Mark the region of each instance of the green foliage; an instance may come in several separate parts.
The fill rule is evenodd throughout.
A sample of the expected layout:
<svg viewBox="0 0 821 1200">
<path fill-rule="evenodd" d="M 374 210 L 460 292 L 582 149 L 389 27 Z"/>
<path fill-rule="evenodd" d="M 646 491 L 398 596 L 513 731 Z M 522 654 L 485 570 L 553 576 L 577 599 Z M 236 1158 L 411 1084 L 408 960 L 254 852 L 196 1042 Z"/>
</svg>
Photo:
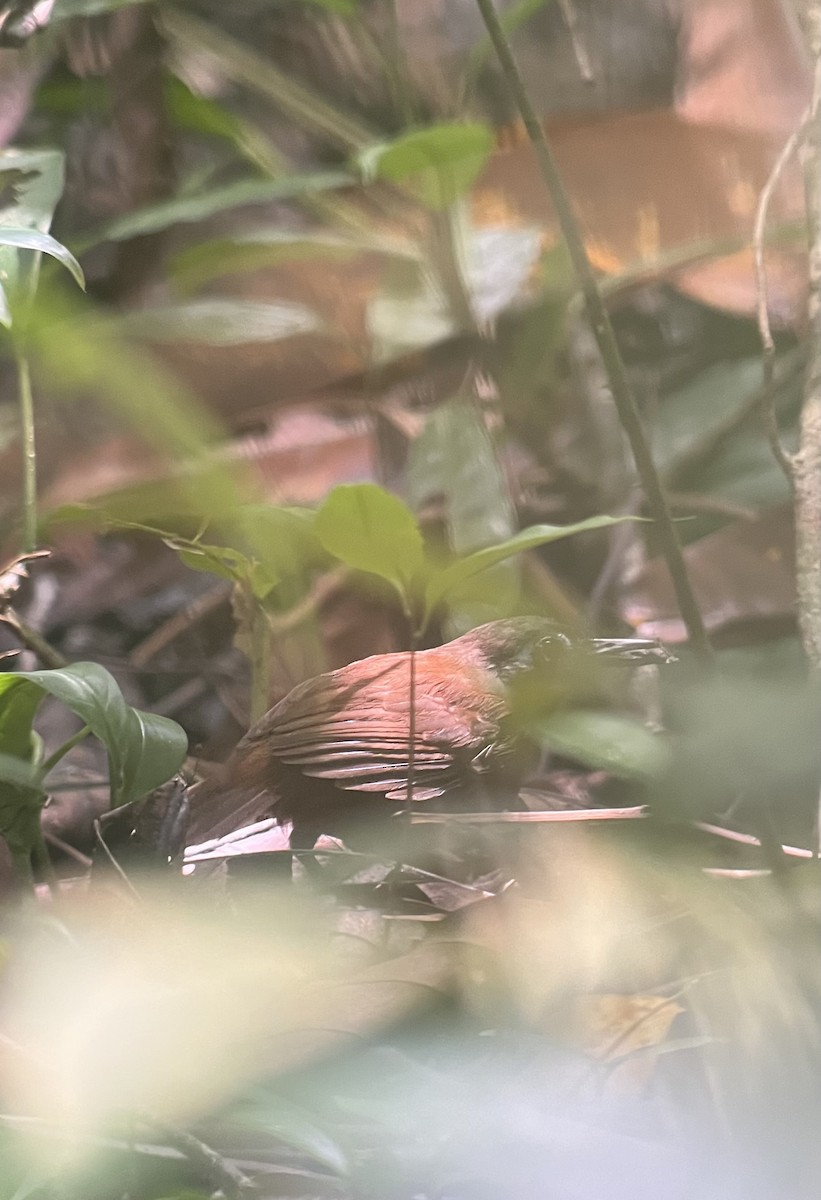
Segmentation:
<svg viewBox="0 0 821 1200">
<path fill-rule="evenodd" d="M 647 780 L 659 778 L 667 765 L 669 757 L 666 747 L 660 738 L 635 720 L 612 713 L 582 709 L 556 712 L 529 725 L 528 732 L 536 741 L 553 751 L 595 770 L 604 770 L 620 778 Z"/>
<path fill-rule="evenodd" d="M 112 806 L 135 801 L 171 777 L 179 769 L 187 751 L 187 738 L 175 721 L 129 707 L 111 673 L 95 663 L 81 662 L 64 668 L 21 674 L 0 674 L 0 829 L 21 868 L 26 869 L 39 838 L 39 815 L 44 799 L 45 776 L 73 740 L 42 764 L 33 722 L 40 704 L 46 694 L 55 697 L 80 718 L 88 731 L 103 741 L 108 757 Z"/>
<path fill-rule="evenodd" d="M 475 552 L 455 561 L 447 567 L 434 571 L 429 577 L 425 593 L 425 623 L 429 620 L 436 608 L 468 580 L 521 552 L 539 547 L 576 534 L 607 528 L 632 518 L 600 516 L 587 519 L 568 526 L 539 525 L 526 528 L 508 539 Z"/>
<path fill-rule="evenodd" d="M 278 179 L 243 179 L 233 183 L 179 195 L 169 200 L 146 206 L 136 212 L 117 219 L 100 231 L 99 240 L 119 241 L 162 231 L 177 224 L 197 222 L 244 205 L 257 204 L 305 196 L 334 189 L 351 182 L 350 174 L 336 170 L 289 175 Z"/>
<path fill-rule="evenodd" d="M 376 575 L 390 583 L 398 592 L 409 612 L 418 576 L 424 564 L 424 549 L 422 535 L 414 515 L 399 499 L 373 484 L 340 485 L 331 492 L 318 511 L 316 521 L 316 534 L 325 549 L 350 567 Z"/>
<path fill-rule="evenodd" d="M 13 324 L 15 313 L 27 314 L 36 290 L 41 252 L 57 259 L 70 271 L 79 285 L 84 286 L 83 272 L 71 253 L 48 234 L 54 210 L 62 193 L 64 160 L 60 150 L 29 150 L 7 149 L 0 152 L 0 296 L 0 322 L 8 327 Z"/>
<path fill-rule="evenodd" d="M 490 127 L 478 123 L 454 124 L 435 125 L 405 134 L 392 142 L 370 147 L 360 155 L 358 161 L 366 182 L 381 180 L 405 186 L 420 200 L 434 210 L 444 210 L 461 197 L 477 178 L 493 147 L 494 139 Z"/>
<path fill-rule="evenodd" d="M 480 408 L 468 399 L 461 397 L 442 404 L 429 415 L 424 428 L 412 445 L 407 475 L 410 505 L 417 511 L 430 500 L 443 498 L 448 546 L 458 555 L 463 555 L 513 536 L 518 522 L 506 475 Z M 454 613 L 450 622 L 453 632 L 459 632 L 505 611 L 515 610 L 520 598 L 519 564 L 507 562 L 481 575 L 474 584 L 454 595 Z"/>
<path fill-rule="evenodd" d="M 631 518 L 594 517 L 568 526 L 539 525 L 531 527 L 501 541 L 455 560 L 445 567 L 436 566 L 425 554 L 421 531 L 413 514 L 400 500 L 373 484 L 341 485 L 331 492 L 317 514 L 316 533 L 326 550 L 354 569 L 368 572 L 387 580 L 398 592 L 408 613 L 413 614 L 423 629 L 440 605 L 448 600 L 467 581 L 517 554 L 576 534 L 609 527 Z"/>
</svg>

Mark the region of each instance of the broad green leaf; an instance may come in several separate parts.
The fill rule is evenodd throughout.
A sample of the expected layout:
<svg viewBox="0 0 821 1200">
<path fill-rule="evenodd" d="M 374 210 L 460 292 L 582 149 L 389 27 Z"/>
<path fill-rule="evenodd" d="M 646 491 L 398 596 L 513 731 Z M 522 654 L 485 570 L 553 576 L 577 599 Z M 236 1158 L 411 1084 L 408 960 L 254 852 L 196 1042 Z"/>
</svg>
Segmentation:
<svg viewBox="0 0 821 1200">
<path fill-rule="evenodd" d="M 5 839 L 20 871 L 26 875 L 30 870 L 31 854 L 39 836 L 41 809 L 45 799 L 35 761 L 37 754 L 37 740 L 32 728 L 33 719 L 43 694 L 40 688 L 28 682 L 26 676 L 4 673 L 0 675 L 0 831 Z"/>
<path fill-rule="evenodd" d="M 12 247 L 31 250 L 47 254 L 56 259 L 68 269 L 80 287 L 85 289 L 85 281 L 82 269 L 74 256 L 60 243 L 48 234 L 33 230 L 0 227 L 0 247 Z"/>
<path fill-rule="evenodd" d="M 340 485 L 332 490 L 317 513 L 315 527 L 317 537 L 325 550 L 352 568 L 376 575 L 390 582 L 407 602 L 413 580 L 422 569 L 424 558 L 422 534 L 414 516 L 401 500 L 374 484 Z"/>
<path fill-rule="evenodd" d="M 180 340 L 211 345 L 226 346 L 275 341 L 320 330 L 324 326 L 317 314 L 303 305 L 285 302 L 268 304 L 229 298 L 214 297 L 191 301 L 183 304 L 143 310 L 131 314 L 122 322 L 125 329 L 154 341 Z"/>
<path fill-rule="evenodd" d="M 171 200 L 145 207 L 137 212 L 118 219 L 100 231 L 98 240 L 118 241 L 162 231 L 176 224 L 195 222 L 241 206 L 266 203 L 274 200 L 287 199 L 329 190 L 352 183 L 350 174 L 339 171 L 327 171 L 298 175 L 292 175 L 277 179 L 253 179 L 243 180 L 204 192 L 181 195 Z"/>
<path fill-rule="evenodd" d="M 185 733 L 176 722 L 159 715 L 131 708 L 129 720 L 129 737 L 125 754 L 122 802 L 137 800 L 171 778 L 180 768 L 187 752 L 187 739 Z"/>
<path fill-rule="evenodd" d="M 428 417 L 424 429 L 412 446 L 408 474 L 409 501 L 416 510 L 433 497 L 444 496 L 450 544 L 455 555 L 463 554 L 511 537 L 516 529 L 515 511 L 493 441 L 476 406 L 467 399 L 455 399 L 441 405 Z"/>
<path fill-rule="evenodd" d="M 40 788 L 40 777 L 36 766 L 29 761 L 8 754 L 0 752 L 0 784 L 11 784 L 17 787 L 30 788 Z"/>
<path fill-rule="evenodd" d="M 1 673 L 0 678 L 0 751 L 26 761 L 31 761 L 33 750 L 32 728 L 33 720 L 42 698 L 42 692 L 38 687 L 27 682 L 28 676 L 12 673 Z"/>
<path fill-rule="evenodd" d="M 437 607 L 451 592 L 473 576 L 516 554 L 577 534 L 607 528 L 635 518 L 600 516 L 587 519 L 569 526 L 538 525 L 527 528 L 504 542 L 485 548 L 455 562 L 430 576 L 426 590 L 425 605 L 426 622 Z"/>
<path fill-rule="evenodd" d="M 79 662 L 64 668 L 0 677 L 0 685 L 8 692 L 15 688 L 36 688 L 55 697 L 79 717 L 104 744 L 108 752 L 112 798 L 114 804 L 137 798 L 141 793 L 136 790 L 141 780 L 152 774 L 144 759 L 156 750 L 158 756 L 157 765 L 165 770 L 173 760 L 174 764 L 166 775 L 166 779 L 182 764 L 187 748 L 185 734 L 174 722 L 137 713 L 127 705 L 115 680 L 104 668 L 95 663 Z"/>
<path fill-rule="evenodd" d="M 476 405 L 463 397 L 441 405 L 428 417 L 425 427 L 412 446 L 407 480 L 410 502 L 416 511 L 432 497 L 443 497 L 449 546 L 455 555 L 465 554 L 509 538 L 517 528 L 515 510 L 493 440 Z M 459 595 L 458 614 L 450 613 L 460 631 L 515 607 L 519 592 L 518 564 L 507 562 L 482 575 L 468 596 Z"/>
<path fill-rule="evenodd" d="M 528 726 L 528 733 L 550 750 L 571 758 L 593 769 L 605 770 L 619 777 L 647 780 L 658 777 L 666 768 L 669 758 L 667 748 L 659 737 L 634 720 L 614 714 L 597 711 L 576 710 L 571 712 L 557 712 Z"/>
<path fill-rule="evenodd" d="M 20 786 L 10 782 L 1 782 L 0 787 L 0 831 L 10 850 L 19 871 L 25 876 L 30 876 L 32 853 L 41 836 L 40 827 L 41 811 L 46 798 L 44 792 L 36 787 Z"/>
<path fill-rule="evenodd" d="M 371 147 L 359 155 L 358 161 L 366 182 L 379 179 L 406 186 L 425 204 L 436 210 L 446 209 L 468 190 L 478 176 L 494 145 L 493 133 L 489 127 L 478 123 L 444 123 L 406 134 L 392 142 Z"/>
<path fill-rule="evenodd" d="M 6 149 L 0 152 L 0 283 L 6 294 L 8 306 L 26 311 L 36 289 L 39 270 L 39 255 L 27 246 L 16 244 L 15 239 L 22 232 L 30 234 L 48 234 L 54 210 L 63 190 L 64 160 L 60 150 L 28 150 Z"/>
<path fill-rule="evenodd" d="M 703 372 L 669 395 L 655 413 L 650 431 L 657 464 L 673 490 L 717 496 L 740 505 L 764 510 L 789 500 L 789 486 L 762 433 L 759 422 L 750 418 L 735 425 L 736 415 L 746 410 L 761 388 L 761 361 L 756 357 L 722 363 Z M 777 389 L 776 404 L 782 437 L 789 451 L 795 449 L 797 437 L 796 417 L 800 407 L 801 372 L 793 370 L 789 380 Z M 683 540 L 693 542 L 726 523 L 726 517 L 699 513 L 679 527 Z M 708 445 L 713 438 L 713 453 L 702 457 L 700 466 L 683 476 L 676 473 L 677 463 L 694 447 Z M 788 371 L 790 364 L 786 357 L 780 367 Z M 731 436 L 720 436 L 723 430 L 731 431 Z"/>
</svg>

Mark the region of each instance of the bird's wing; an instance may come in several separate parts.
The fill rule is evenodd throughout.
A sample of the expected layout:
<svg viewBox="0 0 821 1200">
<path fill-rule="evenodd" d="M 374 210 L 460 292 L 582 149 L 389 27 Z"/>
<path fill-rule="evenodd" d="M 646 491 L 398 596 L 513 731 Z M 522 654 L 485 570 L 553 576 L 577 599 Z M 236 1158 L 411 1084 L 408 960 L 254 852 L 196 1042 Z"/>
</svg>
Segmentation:
<svg viewBox="0 0 821 1200">
<path fill-rule="evenodd" d="M 386 665 L 364 672 L 346 668 L 301 684 L 251 731 L 246 741 L 264 741 L 267 754 L 285 764 L 297 767 L 307 776 L 331 780 L 344 790 L 380 794 L 390 799 L 406 799 L 408 787 L 411 729 L 407 658 L 391 659 Z M 499 723 L 504 707 L 503 698 L 485 697 L 479 711 L 463 702 L 463 689 L 456 691 L 453 672 L 430 667 L 420 654 L 417 659 L 413 732 L 413 800 L 429 800 L 441 795 L 471 774 L 485 769 L 489 754 L 499 737 Z"/>
</svg>

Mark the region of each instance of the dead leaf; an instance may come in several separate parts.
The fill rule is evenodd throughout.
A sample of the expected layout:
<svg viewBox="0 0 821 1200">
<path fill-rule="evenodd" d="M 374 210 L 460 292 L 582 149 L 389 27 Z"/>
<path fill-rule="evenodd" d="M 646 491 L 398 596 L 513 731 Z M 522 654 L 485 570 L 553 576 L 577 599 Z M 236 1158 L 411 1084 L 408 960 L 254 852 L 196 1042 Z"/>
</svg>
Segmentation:
<svg viewBox="0 0 821 1200">
<path fill-rule="evenodd" d="M 684 554 L 696 599 L 708 629 L 712 632 L 725 631 L 741 623 L 775 621 L 792 624 L 795 614 L 794 550 L 791 510 L 781 507 L 755 520 L 734 522 L 686 547 Z M 627 588 L 620 605 L 622 616 L 642 637 L 657 637 L 674 644 L 686 641 L 687 634 L 679 616 L 667 567 L 659 558 L 645 565 Z"/>
</svg>

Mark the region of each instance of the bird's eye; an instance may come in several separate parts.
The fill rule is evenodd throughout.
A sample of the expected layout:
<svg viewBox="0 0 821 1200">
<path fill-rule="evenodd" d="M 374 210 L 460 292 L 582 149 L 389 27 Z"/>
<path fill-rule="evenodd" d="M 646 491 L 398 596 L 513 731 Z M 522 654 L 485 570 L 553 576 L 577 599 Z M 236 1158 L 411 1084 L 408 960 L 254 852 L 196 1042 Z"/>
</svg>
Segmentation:
<svg viewBox="0 0 821 1200">
<path fill-rule="evenodd" d="M 573 642 L 567 635 L 561 632 L 555 632 L 540 640 L 538 644 L 540 650 L 545 653 L 549 653 L 554 652 L 558 649 L 572 650 L 573 646 Z"/>
</svg>

